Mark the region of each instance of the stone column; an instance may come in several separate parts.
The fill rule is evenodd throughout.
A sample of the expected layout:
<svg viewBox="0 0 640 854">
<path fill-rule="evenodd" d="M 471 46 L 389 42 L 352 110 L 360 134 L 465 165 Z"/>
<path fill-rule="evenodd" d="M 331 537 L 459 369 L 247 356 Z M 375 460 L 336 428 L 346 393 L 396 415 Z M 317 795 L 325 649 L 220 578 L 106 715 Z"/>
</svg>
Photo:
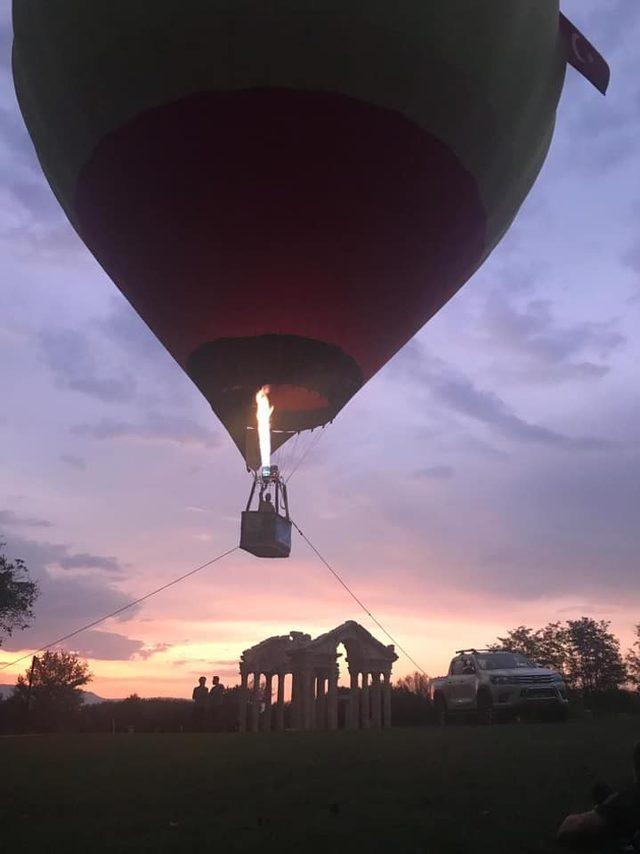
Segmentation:
<svg viewBox="0 0 640 854">
<path fill-rule="evenodd" d="M 260 704 L 260 672 L 254 672 L 253 676 L 251 718 L 251 732 L 258 732 Z"/>
<path fill-rule="evenodd" d="M 278 675 L 277 701 L 276 708 L 275 727 L 277 731 L 284 731 L 284 704 L 285 682 L 286 674 L 281 672 Z"/>
<path fill-rule="evenodd" d="M 311 670 L 310 677 L 311 690 L 309 704 L 310 702 L 310 714 L 311 720 L 310 729 L 314 731 L 317 727 L 317 704 L 316 681 L 316 676 L 313 670 Z"/>
<path fill-rule="evenodd" d="M 303 730 L 309 730 L 313 729 L 315 705 L 314 691 L 315 683 L 311 669 L 305 669 L 302 674 L 303 710 Z"/>
<path fill-rule="evenodd" d="M 350 674 L 350 698 L 347 725 L 349 729 L 358 729 L 359 707 L 359 698 L 358 675 L 357 671 Z"/>
<path fill-rule="evenodd" d="M 247 719 L 247 690 L 248 674 L 245 672 L 241 672 L 241 682 L 239 694 L 238 723 L 239 731 L 242 732 L 246 731 Z"/>
<path fill-rule="evenodd" d="M 373 728 L 380 729 L 382 724 L 381 691 L 380 673 L 372 673 L 371 698 L 371 724 Z"/>
<path fill-rule="evenodd" d="M 337 671 L 330 671 L 328 681 L 327 714 L 327 726 L 329 730 L 336 730 L 338 725 L 338 675 Z"/>
<path fill-rule="evenodd" d="M 272 699 L 272 690 L 273 674 L 270 673 L 266 675 L 265 704 L 263 723 L 263 729 L 266 731 L 271 731 Z"/>
<path fill-rule="evenodd" d="M 303 728 L 303 705 L 302 700 L 303 694 L 302 673 L 299 671 L 294 671 L 292 677 L 292 692 L 291 715 L 291 724 L 293 729 L 298 730 Z"/>
<path fill-rule="evenodd" d="M 325 690 L 326 674 L 316 676 L 316 691 L 315 714 L 315 729 L 327 729 L 327 716 L 326 712 L 327 696 Z"/>
<path fill-rule="evenodd" d="M 361 705 L 361 727 L 365 729 L 370 727 L 370 708 L 369 685 L 368 683 L 369 679 L 369 672 L 362 672 Z"/>
<path fill-rule="evenodd" d="M 387 728 L 391 727 L 391 687 L 390 672 L 384 672 L 383 697 L 383 726 Z"/>
</svg>

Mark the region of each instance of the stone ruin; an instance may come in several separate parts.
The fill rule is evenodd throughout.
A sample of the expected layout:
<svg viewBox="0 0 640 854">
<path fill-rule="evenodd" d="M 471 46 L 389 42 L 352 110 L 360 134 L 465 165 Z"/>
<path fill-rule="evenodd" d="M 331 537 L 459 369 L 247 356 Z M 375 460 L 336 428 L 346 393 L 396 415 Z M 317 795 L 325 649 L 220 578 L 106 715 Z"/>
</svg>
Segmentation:
<svg viewBox="0 0 640 854">
<path fill-rule="evenodd" d="M 290 728 L 300 730 L 337 729 L 339 722 L 339 700 L 345 702 L 344 726 L 350 729 L 391 727 L 391 669 L 397 657 L 393 645 L 384 645 L 356 621 L 348 621 L 314 639 L 310 635 L 294 630 L 287 635 L 271 637 L 244 651 L 240 659 L 239 731 L 280 730 L 285 729 L 285 698 L 287 694 L 287 678 L 290 677 Z M 346 650 L 346 662 L 350 680 L 348 697 L 338 693 L 339 657 L 337 646 L 342 643 Z M 276 702 L 272 702 L 275 677 L 277 681 Z M 267 689 L 261 690 L 261 679 L 264 675 Z"/>
</svg>

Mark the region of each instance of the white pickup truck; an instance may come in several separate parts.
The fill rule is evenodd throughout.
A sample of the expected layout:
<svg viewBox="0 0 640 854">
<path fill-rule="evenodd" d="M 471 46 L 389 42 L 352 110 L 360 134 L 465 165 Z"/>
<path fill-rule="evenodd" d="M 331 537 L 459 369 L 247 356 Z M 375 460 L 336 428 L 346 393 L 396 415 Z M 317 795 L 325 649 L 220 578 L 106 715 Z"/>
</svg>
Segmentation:
<svg viewBox="0 0 640 854">
<path fill-rule="evenodd" d="M 430 691 L 437 722 L 444 724 L 455 714 L 473 713 L 480 723 L 491 723 L 499 713 L 513 716 L 524 710 L 540 709 L 560 720 L 565 720 L 568 702 L 566 687 L 561 674 L 556 671 L 539 666 L 529 661 L 524 655 L 504 650 L 470 650 L 459 650 L 451 662 L 448 675 L 430 680 Z"/>
</svg>

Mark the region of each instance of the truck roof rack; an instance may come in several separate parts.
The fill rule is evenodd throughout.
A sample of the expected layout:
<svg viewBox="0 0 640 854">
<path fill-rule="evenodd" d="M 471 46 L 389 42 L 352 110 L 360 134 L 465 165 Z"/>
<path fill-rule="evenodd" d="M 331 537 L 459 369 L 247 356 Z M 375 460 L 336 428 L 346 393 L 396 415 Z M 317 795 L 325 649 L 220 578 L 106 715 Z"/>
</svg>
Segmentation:
<svg viewBox="0 0 640 854">
<path fill-rule="evenodd" d="M 455 654 L 457 655 L 461 654 L 472 653 L 476 654 L 481 653 L 502 652 L 506 652 L 510 650 L 501 649 L 482 649 L 471 648 L 465 649 L 457 650 Z"/>
</svg>

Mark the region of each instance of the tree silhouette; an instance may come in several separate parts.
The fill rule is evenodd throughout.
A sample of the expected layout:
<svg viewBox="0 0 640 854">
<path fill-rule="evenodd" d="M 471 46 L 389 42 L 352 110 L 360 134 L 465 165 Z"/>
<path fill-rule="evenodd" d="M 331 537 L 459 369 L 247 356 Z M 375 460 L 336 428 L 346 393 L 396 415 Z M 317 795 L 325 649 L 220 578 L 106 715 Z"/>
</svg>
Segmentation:
<svg viewBox="0 0 640 854">
<path fill-rule="evenodd" d="M 490 650 L 495 651 L 500 649 L 504 649 L 513 652 L 518 652 L 537 663 L 541 663 L 540 630 L 536 630 L 521 625 L 514 629 L 508 631 L 506 637 L 497 637 L 497 642 L 489 646 Z"/>
<path fill-rule="evenodd" d="M 636 638 L 630 650 L 629 648 L 626 658 L 626 664 L 630 683 L 635 686 L 636 690 L 640 690 L 640 624 L 637 624 L 634 628 Z"/>
<path fill-rule="evenodd" d="M 399 678 L 395 684 L 396 688 L 405 690 L 411 693 L 428 698 L 429 696 L 429 677 L 423 673 L 416 671 L 413 673 Z"/>
<path fill-rule="evenodd" d="M 92 676 L 89 670 L 88 663 L 72 652 L 60 651 L 46 651 L 41 657 L 35 657 L 27 674 L 18 676 L 13 699 L 21 704 L 29 726 L 42 731 L 64 729 L 69 726 L 77 714 L 83 702 L 81 687 L 91 681 Z"/>
<path fill-rule="evenodd" d="M 610 621 L 596 621 L 586 616 L 576 620 L 566 621 L 566 640 L 568 675 L 570 684 L 584 693 L 589 693 L 618 688 L 627 681 L 627 671 L 620 652 L 619 640 L 609 631 Z"/>
<path fill-rule="evenodd" d="M 2 551 L 5 545 L 4 541 L 0 543 L 0 646 L 2 642 L 2 635 L 10 636 L 15 629 L 23 629 L 27 627 L 33 616 L 33 606 L 38 594 L 37 584 L 29 579 L 25 563 L 19 559 L 11 562 Z"/>
<path fill-rule="evenodd" d="M 610 621 L 596 621 L 588 617 L 583 617 L 577 620 L 550 623 L 540 629 L 520 626 L 507 632 L 506 637 L 499 637 L 491 649 L 503 648 L 523 653 L 534 662 L 560 671 L 570 687 L 584 693 L 598 692 L 621 687 L 628 679 L 627 669 L 621 655 L 619 641 L 609 630 Z"/>
</svg>

